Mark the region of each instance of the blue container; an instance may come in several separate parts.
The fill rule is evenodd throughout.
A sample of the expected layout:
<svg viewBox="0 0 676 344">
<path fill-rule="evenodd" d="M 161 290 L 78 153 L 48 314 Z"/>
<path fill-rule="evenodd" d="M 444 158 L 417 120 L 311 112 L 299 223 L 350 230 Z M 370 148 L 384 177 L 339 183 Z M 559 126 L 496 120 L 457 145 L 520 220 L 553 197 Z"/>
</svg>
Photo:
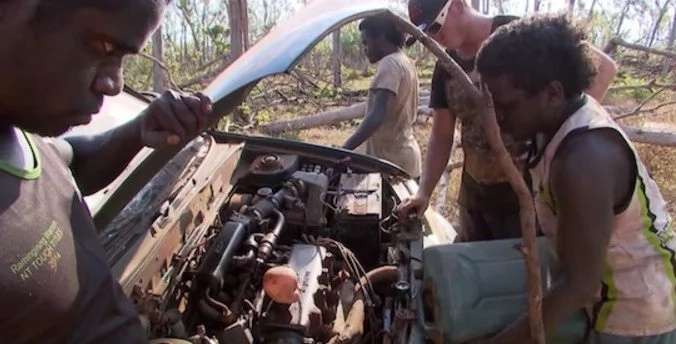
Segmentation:
<svg viewBox="0 0 676 344">
<path fill-rule="evenodd" d="M 433 246 L 425 249 L 423 255 L 424 291 L 420 300 L 418 319 L 427 337 L 438 343 L 462 343 L 494 334 L 503 330 L 527 310 L 527 283 L 525 263 L 522 255 L 515 246 L 523 242 L 519 239 L 503 240 Z M 561 344 L 576 343 L 583 339 L 588 325 L 586 316 L 582 310 L 566 322 L 558 327 L 557 332 L 547 337 L 547 343 Z M 554 260 L 545 237 L 539 237 L 538 243 L 543 291 L 550 288 L 555 276 Z"/>
</svg>

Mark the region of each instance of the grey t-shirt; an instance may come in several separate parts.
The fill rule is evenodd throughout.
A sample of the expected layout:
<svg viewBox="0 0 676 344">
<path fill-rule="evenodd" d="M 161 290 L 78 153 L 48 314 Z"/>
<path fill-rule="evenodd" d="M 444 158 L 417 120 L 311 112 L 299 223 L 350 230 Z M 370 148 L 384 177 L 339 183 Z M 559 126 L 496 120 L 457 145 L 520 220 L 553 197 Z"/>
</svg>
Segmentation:
<svg viewBox="0 0 676 344">
<path fill-rule="evenodd" d="M 376 73 L 372 79 L 370 89 L 384 89 L 395 93 L 395 100 L 383 123 L 373 135 L 365 142 L 366 154 L 373 155 L 391 162 L 399 166 L 413 178 L 420 176 L 421 172 L 421 154 L 419 146 L 413 134 L 412 128 L 417 116 L 419 82 L 414 64 L 403 52 L 396 52 L 386 56 L 378 62 Z M 373 105 L 373 98 L 369 96 L 367 113 Z"/>
<path fill-rule="evenodd" d="M 50 145 L 37 136 L 24 135 L 30 144 L 34 163 L 31 169 L 25 170 L 0 161 L 0 248 L 0 343 L 148 343 L 147 338 L 134 307 L 111 274 L 91 216 L 68 169 Z"/>
</svg>

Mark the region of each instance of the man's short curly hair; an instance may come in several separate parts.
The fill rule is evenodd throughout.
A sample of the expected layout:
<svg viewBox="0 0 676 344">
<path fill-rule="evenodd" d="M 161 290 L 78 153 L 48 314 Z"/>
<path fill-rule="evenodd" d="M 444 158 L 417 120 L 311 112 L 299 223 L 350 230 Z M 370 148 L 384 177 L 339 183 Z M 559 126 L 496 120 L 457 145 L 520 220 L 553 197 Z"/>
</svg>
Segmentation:
<svg viewBox="0 0 676 344">
<path fill-rule="evenodd" d="M 596 70 L 589 54 L 588 46 L 584 42 L 586 36 L 583 30 L 575 25 L 564 15 L 538 15 L 512 22 L 499 28 L 482 46 L 477 57 L 477 69 L 482 76 L 489 77 L 508 76 L 516 87 L 522 88 L 532 94 L 542 89 L 549 83 L 556 80 L 563 85 L 565 96 L 569 98 L 582 92 L 589 87 L 596 74 Z"/>
<path fill-rule="evenodd" d="M 382 34 L 385 39 L 397 47 L 402 48 L 405 42 L 405 35 L 402 29 L 386 14 L 376 14 L 366 18 L 359 23 L 359 30 L 365 32 L 367 35 L 375 37 Z"/>
</svg>

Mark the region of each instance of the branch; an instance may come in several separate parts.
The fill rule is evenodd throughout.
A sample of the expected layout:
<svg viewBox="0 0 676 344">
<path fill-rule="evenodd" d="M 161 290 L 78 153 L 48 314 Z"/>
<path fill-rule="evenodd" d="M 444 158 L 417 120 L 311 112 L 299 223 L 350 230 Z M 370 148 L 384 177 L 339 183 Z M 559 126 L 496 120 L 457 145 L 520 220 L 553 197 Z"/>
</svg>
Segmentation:
<svg viewBox="0 0 676 344">
<path fill-rule="evenodd" d="M 632 111 L 628 113 L 624 114 L 614 117 L 615 121 L 616 120 L 627 117 L 633 116 L 639 113 L 641 110 L 647 103 L 658 95 L 665 90 L 665 88 L 661 88 L 661 89 L 655 92 L 641 103 Z"/>
<path fill-rule="evenodd" d="M 610 87 L 609 90 L 610 91 L 618 92 L 639 89 L 652 89 L 653 87 L 657 87 L 667 89 L 671 89 L 676 90 L 676 83 L 664 84 L 657 83 L 655 80 L 653 80 L 646 84 L 636 85 L 627 85 Z"/>
<path fill-rule="evenodd" d="M 664 50 L 656 49 L 637 44 L 628 43 L 621 38 L 615 35 L 609 42 L 609 46 L 614 46 L 618 45 L 627 48 L 631 49 L 664 56 L 672 59 L 676 59 L 676 53 Z"/>
<path fill-rule="evenodd" d="M 621 126 L 622 129 L 631 141 L 639 143 L 662 146 L 667 147 L 676 147 L 676 134 L 672 133 L 668 131 L 656 131 L 650 130 L 643 128 L 638 128 L 625 126 Z"/>
<path fill-rule="evenodd" d="M 651 108 L 645 109 L 639 109 L 640 111 L 635 110 L 629 113 L 623 114 L 613 117 L 614 120 L 618 120 L 624 118 L 636 115 L 640 113 L 647 112 L 653 112 L 663 107 L 676 104 L 676 100 L 671 100 L 673 101 L 669 101 L 661 103 Z"/>
<path fill-rule="evenodd" d="M 492 150 L 499 160 L 501 166 L 507 175 L 509 182 L 519 198 L 521 222 L 524 245 L 522 249 L 527 270 L 528 288 L 528 308 L 530 335 L 531 340 L 536 344 L 545 344 L 545 337 L 542 319 L 542 295 L 540 269 L 538 250 L 536 245 L 535 214 L 534 203 L 528 187 L 512 160 L 502 141 L 496 119 L 493 103 L 489 93 L 484 87 L 483 96 L 459 66 L 439 45 L 408 21 L 388 11 L 391 17 L 403 30 L 419 40 L 423 44 L 438 58 L 444 68 L 454 79 L 459 81 L 464 89 L 477 107 L 482 124 Z"/>
<path fill-rule="evenodd" d="M 152 61 L 160 66 L 166 73 L 169 79 L 169 81 L 173 89 L 180 90 L 182 89 L 175 83 L 170 70 L 168 69 L 164 63 L 152 56 L 141 52 L 139 55 Z"/>
<path fill-rule="evenodd" d="M 218 67 L 211 71 L 198 76 L 191 79 L 185 82 L 180 85 L 181 87 L 186 88 L 192 86 L 196 84 L 201 84 L 210 79 L 216 76 L 224 69 L 230 64 L 230 60 L 229 55 L 222 57 L 222 63 Z M 217 60 L 211 62 L 204 66 L 209 66 Z"/>
</svg>

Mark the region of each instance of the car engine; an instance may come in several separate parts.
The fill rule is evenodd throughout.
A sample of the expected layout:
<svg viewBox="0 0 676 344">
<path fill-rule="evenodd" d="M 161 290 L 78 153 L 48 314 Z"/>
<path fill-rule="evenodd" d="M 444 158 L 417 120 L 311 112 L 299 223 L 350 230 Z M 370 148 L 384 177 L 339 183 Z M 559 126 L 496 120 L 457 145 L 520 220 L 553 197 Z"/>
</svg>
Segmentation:
<svg viewBox="0 0 676 344">
<path fill-rule="evenodd" d="M 410 244 L 419 237 L 417 230 L 399 222 L 393 212 L 398 201 L 379 173 L 356 173 L 340 162 L 327 166 L 306 161 L 295 155 L 261 154 L 238 166 L 236 183 L 226 202 L 220 206 L 217 218 L 206 230 L 185 238 L 182 249 L 175 255 L 170 267 L 156 277 L 166 282 L 165 289 L 136 289 L 132 297 L 153 343 L 308 343 L 389 343 L 403 337 L 410 321 L 411 293 Z"/>
</svg>

